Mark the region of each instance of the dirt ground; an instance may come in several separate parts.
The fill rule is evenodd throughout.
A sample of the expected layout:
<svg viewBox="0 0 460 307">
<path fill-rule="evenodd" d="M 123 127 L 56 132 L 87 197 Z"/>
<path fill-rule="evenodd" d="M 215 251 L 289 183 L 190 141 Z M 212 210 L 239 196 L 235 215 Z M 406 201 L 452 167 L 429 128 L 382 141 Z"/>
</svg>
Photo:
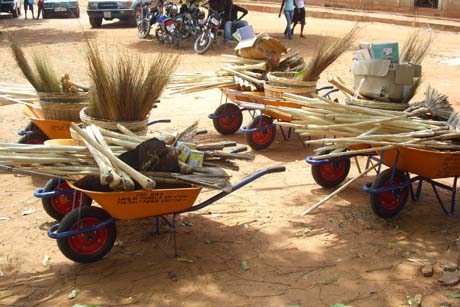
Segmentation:
<svg viewBox="0 0 460 307">
<path fill-rule="evenodd" d="M 92 264 L 76 264 L 64 257 L 46 231 L 54 222 L 42 209 L 40 200 L 33 197 L 33 191 L 47 182 L 43 179 L 16 175 L 0 175 L 0 306 L 71 306 L 78 304 L 109 306 L 325 306 L 338 303 L 351 306 L 408 306 L 408 298 L 421 294 L 424 306 L 460 306 L 460 299 L 448 297 L 453 293 L 460 293 L 460 287 L 442 287 L 438 281 L 444 264 L 456 261 L 456 238 L 459 234 L 458 218 L 444 216 L 431 189 L 425 185 L 421 200 L 416 203 L 410 200 L 400 215 L 390 221 L 377 218 L 370 209 L 369 196 L 361 188 L 364 183 L 373 181 L 374 174 L 364 177 L 308 216 L 301 216 L 301 212 L 332 192 L 316 185 L 304 158 L 312 154 L 312 149 L 304 147 L 296 137 L 284 141 L 279 129 L 275 143 L 265 151 L 256 152 L 256 160 L 250 163 L 240 163 L 240 172 L 232 172 L 234 183 L 259 169 L 279 165 L 286 165 L 286 173 L 269 174 L 200 211 L 179 216 L 177 238 L 179 258 L 172 257 L 172 237 L 167 232 L 155 237 L 153 218 L 117 222 L 118 243 L 104 259 Z M 118 22 L 105 23 L 101 29 L 91 30 L 85 13 L 78 19 L 16 20 L 1 16 L 0 21 L 0 81 L 26 83 L 7 49 L 6 32 L 14 32 L 20 38 L 27 53 L 43 53 L 49 56 L 54 67 L 82 83 L 88 82 L 84 53 L 85 49 L 84 34 L 108 52 L 121 48 L 146 58 L 166 48 L 153 39 L 139 40 L 135 29 Z M 197 119 L 209 132 L 204 138 L 211 141 L 233 140 L 245 145 L 245 137 L 240 133 L 227 137 L 217 134 L 207 116 L 219 105 L 220 95 L 218 89 L 197 94 L 174 96 L 164 93 L 160 106 L 152 111 L 152 118 L 171 118 L 173 123 L 154 127 L 165 130 L 181 129 Z M 453 103 L 460 103 L 460 68 L 442 62 L 460 56 L 460 38 L 457 33 L 435 32 L 436 39 L 423 66 L 425 81 L 450 96 Z M 281 37 L 285 21 L 272 14 L 250 12 L 248 19 L 258 32 L 264 31 L 281 40 L 289 47 L 308 57 L 322 37 L 335 38 L 354 24 L 349 21 L 309 19 L 303 40 L 297 36 L 290 42 Z M 219 43 L 203 56 L 194 54 L 191 42 L 186 42 L 180 50 L 165 50 L 181 55 L 179 72 L 211 71 L 219 66 L 220 54 L 232 54 L 232 48 Z M 29 123 L 18 105 L 0 107 L 1 142 L 17 142 L 16 132 Z M 403 41 L 410 30 L 406 27 L 364 22 L 359 41 Z M 325 84 L 328 76 L 339 74 L 346 80 L 351 81 L 350 66 L 352 56 L 348 52 L 324 73 L 319 83 Z M 434 277 L 422 277 L 420 270 L 423 263 L 434 264 Z M 212 190 L 200 193 L 199 201 L 214 195 Z M 74 288 L 81 290 L 74 299 L 67 298 Z M 358 170 L 353 164 L 349 178 L 357 176 Z M 448 203 L 450 194 L 442 190 L 441 197 Z M 36 209 L 30 216 L 20 214 L 26 209 Z M 249 263 L 249 270 L 243 271 L 241 261 Z M 48 266 L 44 264 L 44 258 L 49 258 Z"/>
</svg>

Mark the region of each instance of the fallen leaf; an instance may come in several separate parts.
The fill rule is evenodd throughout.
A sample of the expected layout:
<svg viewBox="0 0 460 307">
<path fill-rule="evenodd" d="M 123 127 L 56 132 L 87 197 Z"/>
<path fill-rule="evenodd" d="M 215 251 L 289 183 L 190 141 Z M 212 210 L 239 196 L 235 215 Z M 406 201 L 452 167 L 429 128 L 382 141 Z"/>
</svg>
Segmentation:
<svg viewBox="0 0 460 307">
<path fill-rule="evenodd" d="M 450 296 L 448 297 L 453 298 L 460 298 L 460 293 L 452 293 L 448 295 Z"/>
<path fill-rule="evenodd" d="M 35 212 L 35 209 L 33 208 L 29 209 L 28 209 L 21 212 L 21 215 L 26 216 L 24 215 L 29 215 Z"/>
<path fill-rule="evenodd" d="M 249 263 L 247 262 L 248 261 L 242 260 L 240 264 L 243 271 L 248 271 L 250 268 Z"/>
<path fill-rule="evenodd" d="M 180 257 L 175 259 L 178 261 L 181 262 L 193 263 L 194 261 L 190 259 Z"/>
<path fill-rule="evenodd" d="M 42 262 L 42 263 L 44 267 L 48 267 L 50 259 L 50 257 L 46 255 L 44 255 Z"/>
<path fill-rule="evenodd" d="M 70 300 L 70 299 L 74 299 L 79 293 L 81 291 L 77 288 L 76 288 L 72 290 L 70 294 L 69 294 L 67 298 Z"/>
</svg>

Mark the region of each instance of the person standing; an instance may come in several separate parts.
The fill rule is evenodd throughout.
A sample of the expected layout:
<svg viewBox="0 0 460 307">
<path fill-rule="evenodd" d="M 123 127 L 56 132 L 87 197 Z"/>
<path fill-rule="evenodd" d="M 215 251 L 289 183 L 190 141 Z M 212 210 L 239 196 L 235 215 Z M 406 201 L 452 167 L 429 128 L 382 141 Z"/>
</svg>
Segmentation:
<svg viewBox="0 0 460 307">
<path fill-rule="evenodd" d="M 36 19 L 38 20 L 40 17 L 40 13 L 44 14 L 43 13 L 44 4 L 44 0 L 38 0 L 37 4 L 38 10 Z"/>
<path fill-rule="evenodd" d="M 248 14 L 248 10 L 239 6 L 235 4 L 233 4 L 230 9 L 230 12 L 226 12 L 226 16 L 228 16 L 228 18 L 225 23 L 224 28 L 224 41 L 229 43 L 232 39 L 232 28 L 234 27 L 237 29 L 248 25 L 247 21 L 241 19 Z M 238 13 L 241 12 L 242 14 L 238 19 Z"/>
<path fill-rule="evenodd" d="M 24 7 L 25 15 L 25 19 L 27 19 L 27 11 L 29 8 L 32 13 L 32 19 L 34 19 L 34 13 L 33 8 L 34 0 L 24 0 Z"/>
<path fill-rule="evenodd" d="M 305 11 L 305 7 L 304 0 L 294 0 L 294 6 L 295 6 L 293 18 L 292 34 L 298 22 L 299 23 L 301 27 L 300 32 L 300 37 L 304 37 L 303 33 L 305 24 L 305 15 L 306 17 Z"/>
<path fill-rule="evenodd" d="M 291 24 L 293 19 L 294 11 L 294 0 L 282 0 L 282 4 L 280 9 L 279 16 L 280 17 L 284 6 L 284 12 L 287 24 L 287 25 L 284 32 L 285 37 L 289 39 L 292 39 L 292 35 Z"/>
</svg>

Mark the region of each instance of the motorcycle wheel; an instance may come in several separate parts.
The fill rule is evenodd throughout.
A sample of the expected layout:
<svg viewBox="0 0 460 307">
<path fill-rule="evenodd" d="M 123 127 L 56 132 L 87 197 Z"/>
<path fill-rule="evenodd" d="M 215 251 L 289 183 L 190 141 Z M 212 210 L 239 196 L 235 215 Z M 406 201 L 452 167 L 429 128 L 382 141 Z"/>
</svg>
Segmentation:
<svg viewBox="0 0 460 307">
<path fill-rule="evenodd" d="M 138 37 L 142 39 L 144 39 L 149 35 L 150 31 L 150 24 L 148 21 L 144 20 L 143 20 L 139 22 L 137 26 L 138 30 Z"/>
<path fill-rule="evenodd" d="M 155 36 L 156 38 L 160 43 L 165 44 L 165 39 L 164 34 L 161 28 L 159 26 L 155 31 Z"/>
<path fill-rule="evenodd" d="M 208 50 L 211 45 L 213 39 L 210 31 L 204 31 L 198 36 L 194 43 L 194 51 L 199 54 L 203 54 Z"/>
</svg>

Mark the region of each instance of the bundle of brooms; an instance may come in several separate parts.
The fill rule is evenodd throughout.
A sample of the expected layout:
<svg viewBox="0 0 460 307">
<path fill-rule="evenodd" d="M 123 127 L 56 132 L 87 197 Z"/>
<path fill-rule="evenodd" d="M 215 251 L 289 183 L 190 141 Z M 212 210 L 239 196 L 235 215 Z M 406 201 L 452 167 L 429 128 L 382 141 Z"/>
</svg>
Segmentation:
<svg viewBox="0 0 460 307">
<path fill-rule="evenodd" d="M 317 95 L 313 98 L 309 98 L 290 94 L 286 94 L 284 98 L 303 106 L 299 109 L 267 106 L 268 110 L 291 116 L 291 122 L 286 123 L 282 122 L 280 125 L 291 127 L 302 136 L 314 138 L 305 142 L 307 144 L 320 144 L 324 146 L 315 150 L 318 154 L 314 159 L 325 159 L 358 153 L 363 154 L 400 146 L 442 151 L 451 150 L 460 151 L 460 145 L 459 141 L 460 135 L 445 119 L 452 109 L 450 105 L 442 95 L 433 95 L 432 91 L 428 89 L 426 98 L 412 109 L 405 111 L 375 110 L 365 107 L 346 105 L 333 102 Z M 369 148 L 354 150 L 349 148 L 359 144 L 369 145 Z M 428 118 L 429 113 L 434 118 L 439 120 Z"/>
<path fill-rule="evenodd" d="M 228 191 L 231 187 L 228 176 L 219 165 L 224 165 L 231 159 L 253 160 L 253 155 L 242 153 L 233 153 L 222 151 L 226 147 L 236 145 L 225 143 L 196 145 L 196 150 L 202 150 L 204 154 L 204 165 L 199 167 L 193 167 L 179 160 L 180 150 L 173 146 L 179 141 L 190 141 L 196 134 L 196 123 L 177 135 L 158 135 L 153 138 L 139 137 L 125 127 L 119 127 L 124 133 L 115 132 L 99 128 L 94 125 L 82 128 L 72 123 L 72 127 L 84 141 L 85 146 L 31 145 L 0 143 L 0 162 L 3 170 L 8 170 L 5 166 L 41 174 L 47 174 L 67 177 L 78 177 L 83 182 L 92 182 L 95 190 L 114 191 L 140 189 L 150 190 L 156 188 L 158 183 L 184 183 Z"/>
<path fill-rule="evenodd" d="M 35 90 L 38 97 L 40 105 L 43 110 L 46 119 L 77 121 L 79 120 L 79 112 L 87 103 L 87 94 L 88 88 L 70 81 L 70 77 L 66 74 L 60 78 L 50 64 L 48 59 L 45 55 L 37 53 L 32 56 L 33 68 L 29 63 L 21 46 L 15 37 L 10 34 L 8 37 L 11 51 L 16 62 L 25 77 L 30 83 Z M 17 103 L 24 103 L 23 99 L 6 99 L 9 97 L 2 97 L 6 100 Z M 18 85 L 14 88 L 18 89 Z"/>
<path fill-rule="evenodd" d="M 115 57 L 103 57 L 96 45 L 88 42 L 87 58 L 93 90 L 91 94 L 90 103 L 87 109 L 82 110 L 82 122 L 90 124 L 94 120 L 107 121 L 110 128 L 116 130 L 116 122 L 145 122 L 144 126 L 147 127 L 147 120 L 151 110 L 155 105 L 174 71 L 178 65 L 178 56 L 162 53 L 153 56 L 147 64 L 143 62 L 140 56 L 129 53 L 118 52 Z"/>
</svg>

